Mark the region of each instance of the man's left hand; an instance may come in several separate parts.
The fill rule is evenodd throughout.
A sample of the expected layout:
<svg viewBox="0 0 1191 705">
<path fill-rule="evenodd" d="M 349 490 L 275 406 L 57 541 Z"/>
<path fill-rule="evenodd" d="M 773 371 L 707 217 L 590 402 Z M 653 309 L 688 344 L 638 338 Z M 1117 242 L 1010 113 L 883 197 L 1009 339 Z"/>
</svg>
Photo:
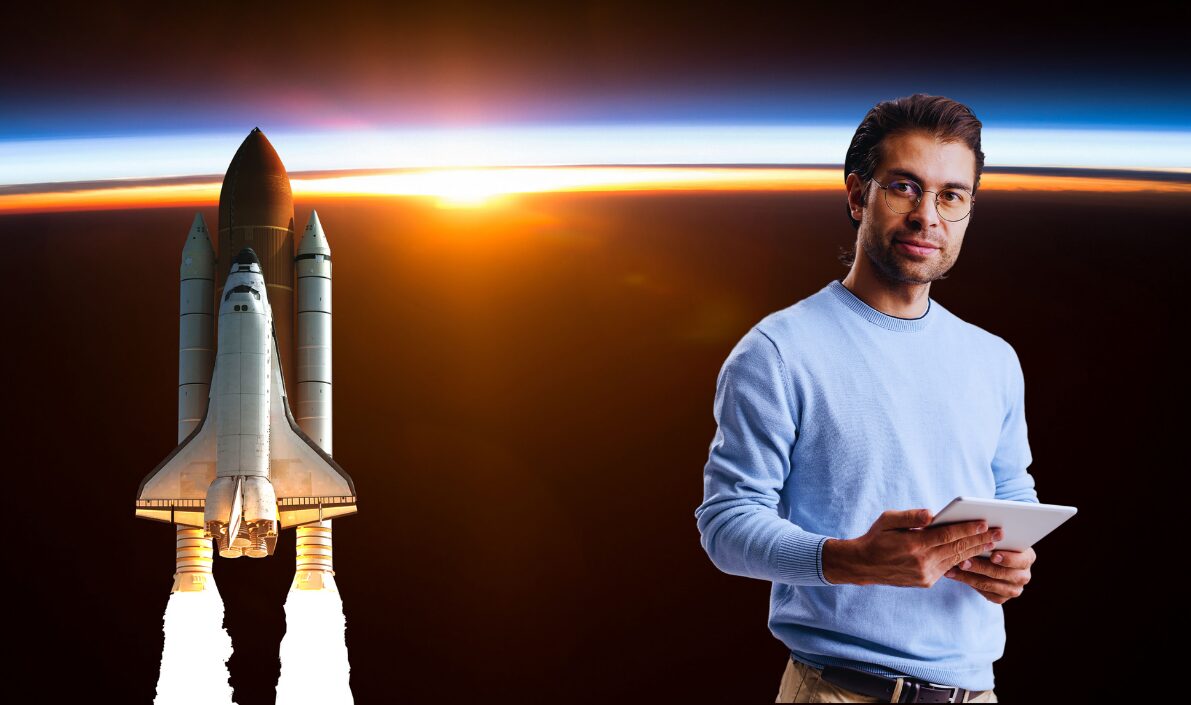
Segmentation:
<svg viewBox="0 0 1191 705">
<path fill-rule="evenodd" d="M 1021 552 L 1000 550 L 994 550 L 989 559 L 977 556 L 967 560 L 948 571 L 945 576 L 969 585 L 991 602 L 1003 604 L 1010 599 L 1021 595 L 1025 586 L 1031 578 L 1031 567 L 1036 559 L 1036 553 L 1032 547 Z"/>
</svg>

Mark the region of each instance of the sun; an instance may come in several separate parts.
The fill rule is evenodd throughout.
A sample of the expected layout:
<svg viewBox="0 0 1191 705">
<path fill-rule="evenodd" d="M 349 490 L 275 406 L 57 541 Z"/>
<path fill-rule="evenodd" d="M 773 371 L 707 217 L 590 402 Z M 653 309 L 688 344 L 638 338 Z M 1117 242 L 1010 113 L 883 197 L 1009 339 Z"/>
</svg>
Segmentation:
<svg viewBox="0 0 1191 705">
<path fill-rule="evenodd" d="M 478 208 L 489 204 L 495 197 L 509 193 L 509 186 L 507 182 L 502 185 L 499 173 L 494 170 L 478 169 L 439 171 L 426 173 L 426 191 L 437 198 L 437 207 L 442 208 Z"/>
</svg>

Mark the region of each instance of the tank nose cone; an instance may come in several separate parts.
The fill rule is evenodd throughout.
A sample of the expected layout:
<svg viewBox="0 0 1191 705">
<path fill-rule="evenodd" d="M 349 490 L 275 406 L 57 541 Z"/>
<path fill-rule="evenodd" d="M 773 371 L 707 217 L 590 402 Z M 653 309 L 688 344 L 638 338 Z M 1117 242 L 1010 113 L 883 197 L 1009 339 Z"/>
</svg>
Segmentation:
<svg viewBox="0 0 1191 705">
<path fill-rule="evenodd" d="M 259 260 L 254 250 L 249 247 L 244 247 L 236 257 L 233 263 L 239 265 L 257 264 L 259 267 Z"/>
<path fill-rule="evenodd" d="M 285 229 L 293 229 L 293 214 L 292 191 L 286 171 L 277 153 L 258 126 L 252 130 L 238 148 L 225 174 L 220 193 L 219 226 L 221 231 L 237 227 L 275 227 Z"/>
</svg>

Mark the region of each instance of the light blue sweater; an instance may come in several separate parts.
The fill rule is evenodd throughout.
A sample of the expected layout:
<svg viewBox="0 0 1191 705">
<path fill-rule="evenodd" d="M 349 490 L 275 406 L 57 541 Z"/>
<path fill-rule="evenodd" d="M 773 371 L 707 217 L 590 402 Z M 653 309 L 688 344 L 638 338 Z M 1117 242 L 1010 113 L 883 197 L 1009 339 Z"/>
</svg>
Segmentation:
<svg viewBox="0 0 1191 705">
<path fill-rule="evenodd" d="M 822 575 L 822 546 L 828 538 L 851 539 L 865 534 L 882 511 L 927 508 L 936 513 L 958 495 L 1037 502 L 1024 414 L 1024 380 L 1016 353 L 1005 340 L 963 321 L 932 299 L 922 317 L 904 320 L 874 310 L 836 280 L 793 306 L 767 316 L 744 336 L 726 359 L 718 377 L 714 413 L 718 426 L 704 471 L 704 500 L 695 512 L 703 546 L 716 566 L 727 573 L 772 581 L 769 627 L 797 659 L 816 666 L 841 665 L 889 676 L 906 675 L 974 690 L 994 688 L 993 662 L 1003 655 L 1005 640 L 1003 609 L 966 584 L 942 576 L 932 588 L 829 584 Z"/>
</svg>

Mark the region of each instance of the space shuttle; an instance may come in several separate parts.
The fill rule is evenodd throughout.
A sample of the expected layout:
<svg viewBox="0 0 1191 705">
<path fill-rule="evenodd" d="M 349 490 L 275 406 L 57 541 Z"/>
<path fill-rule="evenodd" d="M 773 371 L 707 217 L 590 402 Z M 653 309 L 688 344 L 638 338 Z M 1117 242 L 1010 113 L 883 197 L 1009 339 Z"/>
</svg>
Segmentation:
<svg viewBox="0 0 1191 705">
<path fill-rule="evenodd" d="M 201 591 L 211 581 L 212 543 L 223 558 L 272 556 L 281 529 L 297 528 L 298 560 L 295 589 L 334 589 L 331 555 L 331 520 L 357 511 L 355 483 L 331 456 L 331 252 L 316 211 L 312 213 L 295 253 L 292 196 L 285 168 L 259 127 L 244 140 L 227 170 L 220 197 L 220 261 L 216 257 L 203 217 L 197 213 L 182 251 L 179 356 L 178 445 L 139 483 L 135 505 L 136 516 L 177 525 L 175 591 Z"/>
</svg>

